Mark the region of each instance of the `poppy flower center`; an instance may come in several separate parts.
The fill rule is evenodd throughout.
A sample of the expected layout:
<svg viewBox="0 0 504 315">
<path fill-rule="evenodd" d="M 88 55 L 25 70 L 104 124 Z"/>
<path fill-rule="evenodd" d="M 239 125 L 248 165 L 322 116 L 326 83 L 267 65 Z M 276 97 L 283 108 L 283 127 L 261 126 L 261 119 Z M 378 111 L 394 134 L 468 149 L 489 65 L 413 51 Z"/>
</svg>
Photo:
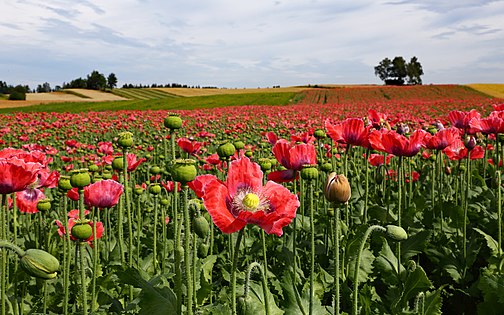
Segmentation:
<svg viewBox="0 0 504 315">
<path fill-rule="evenodd" d="M 242 201 L 243 207 L 249 211 L 255 211 L 258 207 L 260 203 L 260 197 L 253 193 L 249 193 L 245 195 Z"/>
</svg>

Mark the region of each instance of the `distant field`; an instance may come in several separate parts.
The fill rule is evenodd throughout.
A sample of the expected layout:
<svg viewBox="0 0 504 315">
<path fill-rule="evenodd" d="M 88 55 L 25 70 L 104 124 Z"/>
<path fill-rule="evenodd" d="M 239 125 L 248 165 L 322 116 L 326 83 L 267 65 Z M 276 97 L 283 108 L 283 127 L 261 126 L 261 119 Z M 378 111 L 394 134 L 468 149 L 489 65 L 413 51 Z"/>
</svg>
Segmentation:
<svg viewBox="0 0 504 315">
<path fill-rule="evenodd" d="M 201 96 L 205 96 L 227 94 L 262 93 L 279 93 L 286 92 L 290 93 L 294 92 L 295 93 L 300 92 L 307 89 L 307 87 L 283 87 L 279 88 L 250 88 L 232 89 L 220 88 L 216 89 L 204 88 L 155 88 L 155 90 L 163 91 L 163 92 L 179 96 L 186 97 Z"/>
<path fill-rule="evenodd" d="M 468 86 L 476 90 L 494 97 L 500 98 L 504 98 L 504 84 L 469 84 L 466 86 Z"/>
</svg>

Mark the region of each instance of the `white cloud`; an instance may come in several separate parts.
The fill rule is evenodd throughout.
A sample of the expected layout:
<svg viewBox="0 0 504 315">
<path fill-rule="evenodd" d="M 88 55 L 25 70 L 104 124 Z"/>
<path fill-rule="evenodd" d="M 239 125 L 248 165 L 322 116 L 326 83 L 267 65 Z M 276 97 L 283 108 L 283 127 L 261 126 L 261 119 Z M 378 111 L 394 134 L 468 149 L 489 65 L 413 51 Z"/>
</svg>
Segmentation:
<svg viewBox="0 0 504 315">
<path fill-rule="evenodd" d="M 437 1 L 401 0 L 397 1 L 287 0 L 274 1 L 190 0 L 98 1 L 49 0 L 42 2 L 31 0 L 18 1 L 8 0 L 2 7 L 0 14 L 0 34 L 3 40 L 0 50 L 1 79 L 10 83 L 48 81 L 54 85 L 85 75 L 96 69 L 105 73 L 115 72 L 121 83 L 164 83 L 173 82 L 234 87 L 283 85 L 315 83 L 379 83 L 373 72 L 373 67 L 384 57 L 404 56 L 406 60 L 416 55 L 425 69 L 424 82 L 459 83 L 482 81 L 503 82 L 499 72 L 488 69 L 502 69 L 504 45 L 504 1 Z"/>
</svg>

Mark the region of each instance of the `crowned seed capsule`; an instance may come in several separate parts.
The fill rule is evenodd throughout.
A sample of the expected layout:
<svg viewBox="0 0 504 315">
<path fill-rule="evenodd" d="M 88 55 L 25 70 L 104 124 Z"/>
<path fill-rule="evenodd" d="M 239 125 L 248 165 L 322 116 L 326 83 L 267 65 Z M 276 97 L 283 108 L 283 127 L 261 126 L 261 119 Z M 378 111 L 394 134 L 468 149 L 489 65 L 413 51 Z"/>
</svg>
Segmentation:
<svg viewBox="0 0 504 315">
<path fill-rule="evenodd" d="M 117 143 L 120 147 L 125 148 L 131 147 L 133 144 L 133 134 L 130 132 L 122 132 L 118 134 L 118 136 Z"/>
<path fill-rule="evenodd" d="M 182 183 L 184 186 L 188 182 L 192 181 L 196 178 L 197 172 L 195 165 L 196 161 L 189 159 L 177 159 L 172 167 L 171 173 L 173 180 Z"/>
<path fill-rule="evenodd" d="M 72 227 L 71 232 L 72 236 L 79 240 L 86 240 L 90 237 L 91 237 L 93 233 L 93 229 L 91 225 L 86 222 L 80 222 L 78 223 L 77 223 Z"/>
<path fill-rule="evenodd" d="M 217 153 L 221 159 L 229 158 L 229 157 L 233 156 L 236 150 L 235 146 L 231 143 L 229 142 L 228 142 L 221 144 L 217 149 Z"/>
<path fill-rule="evenodd" d="M 169 114 L 169 116 L 164 119 L 164 126 L 172 130 L 180 129 L 182 126 L 182 119 L 176 114 Z"/>
<path fill-rule="evenodd" d="M 74 187 L 79 188 L 83 188 L 91 183 L 91 178 L 87 168 L 82 169 L 73 171 L 71 175 L 70 176 L 70 184 Z"/>
</svg>

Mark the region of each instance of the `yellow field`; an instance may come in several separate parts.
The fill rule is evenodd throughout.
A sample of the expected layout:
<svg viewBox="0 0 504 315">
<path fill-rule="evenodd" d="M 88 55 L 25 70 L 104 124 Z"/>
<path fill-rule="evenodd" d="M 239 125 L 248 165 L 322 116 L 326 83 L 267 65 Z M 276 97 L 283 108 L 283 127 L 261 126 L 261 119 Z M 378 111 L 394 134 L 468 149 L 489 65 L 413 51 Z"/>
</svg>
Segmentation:
<svg viewBox="0 0 504 315">
<path fill-rule="evenodd" d="M 500 98 L 504 98 L 504 84 L 468 84 L 466 85 L 476 90 L 494 97 Z"/>
<path fill-rule="evenodd" d="M 287 92 L 299 92 L 308 88 L 306 87 L 282 87 L 280 88 L 240 88 L 242 89 L 235 88 L 231 89 L 223 88 L 210 89 L 196 88 L 154 88 L 157 90 L 163 91 L 163 92 L 184 97 L 199 96 L 206 96 L 224 94 L 233 94 L 256 93 L 265 93 L 272 92 L 270 93 Z"/>
</svg>

